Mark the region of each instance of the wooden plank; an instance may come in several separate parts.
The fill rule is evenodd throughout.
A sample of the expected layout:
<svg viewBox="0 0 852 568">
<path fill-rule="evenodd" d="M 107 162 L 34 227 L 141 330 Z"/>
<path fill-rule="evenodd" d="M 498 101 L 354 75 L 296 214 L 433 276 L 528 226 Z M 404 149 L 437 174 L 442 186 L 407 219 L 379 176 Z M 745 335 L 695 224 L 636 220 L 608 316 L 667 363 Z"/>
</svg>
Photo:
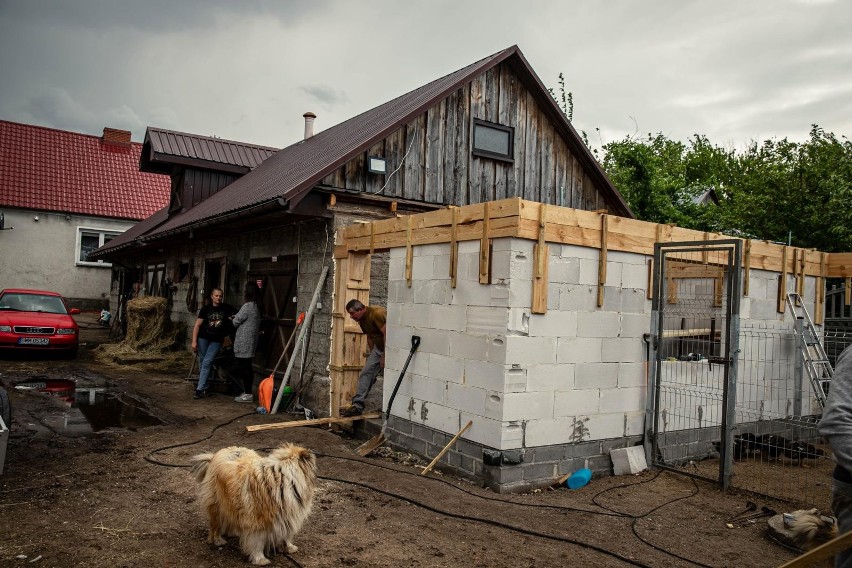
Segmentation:
<svg viewBox="0 0 852 568">
<path fill-rule="evenodd" d="M 646 298 L 652 301 L 653 297 L 653 292 L 654 270 L 654 259 L 650 257 L 647 261 L 648 268 L 647 291 Z"/>
<path fill-rule="evenodd" d="M 450 239 L 450 259 L 449 274 L 451 282 L 451 288 L 456 288 L 457 284 L 458 260 L 457 224 L 458 216 L 458 209 L 454 207 L 452 210 L 452 223 Z"/>
<path fill-rule="evenodd" d="M 852 530 L 841 535 L 781 565 L 779 568 L 804 568 L 811 567 L 822 561 L 830 560 L 838 553 L 852 548 Z"/>
<path fill-rule="evenodd" d="M 538 241 L 534 247 L 533 285 L 532 289 L 531 312 L 537 314 L 545 314 L 547 310 L 548 275 L 549 259 L 549 248 L 545 242 L 548 206 L 541 203 L 540 210 L 539 233 Z"/>
<path fill-rule="evenodd" d="M 479 280 L 480 284 L 490 284 L 490 241 L 489 237 L 490 229 L 490 220 L 489 209 L 490 203 L 485 203 L 484 208 L 482 228 L 482 235 L 480 241 L 479 268 Z"/>
<path fill-rule="evenodd" d="M 428 109 L 426 116 L 425 150 L 424 154 L 425 184 L 424 189 L 425 201 L 432 203 L 443 203 L 443 170 L 444 164 L 442 160 L 443 142 L 443 129 L 446 122 L 445 109 L 447 103 L 443 102 Z"/>
<path fill-rule="evenodd" d="M 460 91 L 456 112 L 456 145 L 457 151 L 455 160 L 453 198 L 452 204 L 462 205 L 470 203 L 467 196 L 469 183 L 469 162 L 471 158 L 471 141 L 470 137 L 471 131 L 470 106 L 470 85 L 466 84 Z"/>
<path fill-rule="evenodd" d="M 748 296 L 749 292 L 751 261 L 751 240 L 747 239 L 744 243 L 743 254 L 744 258 L 743 259 L 743 296 Z"/>
<path fill-rule="evenodd" d="M 431 462 L 424 469 L 421 473 L 421 475 L 425 475 L 430 472 L 435 465 L 447 452 L 455 443 L 462 434 L 468 429 L 472 426 L 472 419 L 460 430 Z"/>
<path fill-rule="evenodd" d="M 824 308 L 825 300 L 825 277 L 821 275 L 816 278 L 815 289 L 815 312 L 814 323 L 822 325 L 824 321 L 825 312 Z M 821 273 L 825 274 L 827 271 L 828 253 L 821 253 Z"/>
<path fill-rule="evenodd" d="M 380 418 L 381 412 L 374 412 L 350 417 L 329 417 L 317 419 L 282 422 L 270 424 L 252 425 L 246 427 L 246 432 L 255 432 L 268 430 L 301 427 L 316 426 L 330 424 L 337 424 L 350 423 L 356 421 Z"/>
<path fill-rule="evenodd" d="M 608 222 L 609 216 L 605 214 L 600 216 L 601 230 L 598 272 L 597 306 L 602 308 L 604 300 L 604 293 L 607 274 L 607 250 L 608 228 Z"/>
<path fill-rule="evenodd" d="M 778 313 L 784 313 L 786 306 L 787 282 L 788 257 L 789 253 L 789 247 L 784 245 L 782 256 L 782 260 L 781 264 L 782 268 L 779 279 L 779 289 L 778 289 L 776 309 Z"/>
<path fill-rule="evenodd" d="M 852 302 L 852 277 L 847 277 L 844 281 L 844 301 L 845 305 L 849 306 Z"/>
<path fill-rule="evenodd" d="M 442 203 L 446 205 L 458 203 L 454 200 L 454 188 L 458 165 L 456 163 L 456 156 L 458 140 L 457 135 L 456 124 L 457 114 L 456 110 L 458 103 L 459 91 L 455 91 L 448 96 L 442 103 L 445 107 L 444 112 L 445 122 L 442 127 L 443 129 L 442 144 L 443 166 L 443 185 Z"/>
<path fill-rule="evenodd" d="M 406 235 L 406 247 L 405 270 L 405 276 L 408 288 L 412 287 L 412 270 L 413 258 L 412 233 L 412 223 L 413 221 L 410 215 L 408 219 Z"/>
</svg>

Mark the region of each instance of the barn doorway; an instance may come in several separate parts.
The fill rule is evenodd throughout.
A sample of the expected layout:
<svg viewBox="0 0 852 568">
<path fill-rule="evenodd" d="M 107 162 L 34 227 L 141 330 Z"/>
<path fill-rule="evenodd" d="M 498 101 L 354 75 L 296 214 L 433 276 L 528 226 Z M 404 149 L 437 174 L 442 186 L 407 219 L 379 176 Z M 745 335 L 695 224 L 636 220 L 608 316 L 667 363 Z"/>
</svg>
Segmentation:
<svg viewBox="0 0 852 568">
<path fill-rule="evenodd" d="M 280 368 L 285 368 L 293 351 L 295 342 L 288 343 L 296 326 L 297 310 L 298 255 L 251 259 L 247 276 L 250 281 L 256 281 L 261 289 L 263 311 L 259 342 L 254 364 L 264 375 L 271 373 L 280 358 L 282 362 Z M 282 360 L 285 347 L 288 351 Z"/>
</svg>

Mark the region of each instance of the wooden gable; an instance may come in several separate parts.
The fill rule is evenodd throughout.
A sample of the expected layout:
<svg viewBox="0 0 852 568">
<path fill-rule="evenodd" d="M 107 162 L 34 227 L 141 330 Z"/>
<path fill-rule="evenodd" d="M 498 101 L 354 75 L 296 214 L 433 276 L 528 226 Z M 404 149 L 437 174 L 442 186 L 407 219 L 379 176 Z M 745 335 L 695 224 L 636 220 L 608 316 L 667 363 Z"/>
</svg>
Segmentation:
<svg viewBox="0 0 852 568">
<path fill-rule="evenodd" d="M 510 65 L 504 62 L 488 70 L 431 107 L 427 111 L 381 140 L 322 179 L 319 187 L 367 193 L 442 205 L 464 205 L 513 197 L 586 210 L 608 209 L 602 191 L 588 174 L 536 98 L 524 85 Z M 474 118 L 514 128 L 514 161 L 505 161 L 473 155 L 471 145 Z M 387 175 L 367 173 L 366 162 L 368 156 L 383 157 L 387 164 Z"/>
</svg>

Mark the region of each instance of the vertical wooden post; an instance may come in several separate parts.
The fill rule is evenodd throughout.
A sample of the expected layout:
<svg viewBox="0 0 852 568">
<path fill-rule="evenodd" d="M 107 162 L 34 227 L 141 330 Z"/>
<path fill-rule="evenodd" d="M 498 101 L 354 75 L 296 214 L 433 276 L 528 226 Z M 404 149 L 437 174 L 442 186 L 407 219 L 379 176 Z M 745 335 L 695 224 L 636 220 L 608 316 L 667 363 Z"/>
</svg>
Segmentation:
<svg viewBox="0 0 852 568">
<path fill-rule="evenodd" d="M 654 271 L 654 260 L 655 259 L 651 258 L 647 260 L 648 268 L 647 294 L 646 298 L 650 300 L 653 299 L 653 293 Z"/>
<path fill-rule="evenodd" d="M 597 302 L 597 307 L 602 307 L 604 300 L 604 291 L 607 273 L 607 247 L 608 225 L 608 215 L 602 213 L 601 218 L 601 231 L 600 244 L 599 267 L 598 281 Z"/>
<path fill-rule="evenodd" d="M 709 251 L 705 248 L 702 252 L 702 263 L 706 265 L 709 261 Z M 709 241 L 710 239 L 710 233 L 705 231 L 703 235 L 705 241 Z"/>
<path fill-rule="evenodd" d="M 489 237 L 490 229 L 490 213 L 489 202 L 483 202 L 483 216 L 482 235 L 480 245 L 479 280 L 480 284 L 490 284 L 490 241 Z"/>
<path fill-rule="evenodd" d="M 823 324 L 825 311 L 824 309 L 825 299 L 825 281 L 827 270 L 827 253 L 820 252 L 820 268 L 819 275 L 816 280 L 815 299 L 815 314 L 814 323 L 819 324 Z"/>
<path fill-rule="evenodd" d="M 801 251 L 800 249 L 799 266 L 799 276 L 797 280 L 798 287 L 797 292 L 800 296 L 804 295 L 805 288 L 806 272 L 806 252 L 803 248 Z"/>
<path fill-rule="evenodd" d="M 532 296 L 532 302 L 531 313 L 544 314 L 547 310 L 549 248 L 545 240 L 547 218 L 547 204 L 541 204 L 539 214 L 538 240 L 534 248 L 534 274 Z"/>
<path fill-rule="evenodd" d="M 744 272 L 743 277 L 743 296 L 748 296 L 749 292 L 750 275 L 751 249 L 752 243 L 751 239 L 746 239 L 744 244 L 743 253 L 744 257 L 743 262 L 743 268 Z"/>
<path fill-rule="evenodd" d="M 451 208 L 452 218 L 452 223 L 450 239 L 450 261 L 449 274 L 451 281 L 451 287 L 456 289 L 457 282 L 458 260 L 457 226 L 458 220 L 458 210 L 455 206 Z"/>
<path fill-rule="evenodd" d="M 412 236 L 412 217 L 410 214 L 407 218 L 406 243 L 405 277 L 409 288 L 412 286 L 412 267 L 413 259 Z"/>
<path fill-rule="evenodd" d="M 844 302 L 846 306 L 852 304 L 852 278 L 846 277 L 844 280 Z"/>
<path fill-rule="evenodd" d="M 787 274 L 789 262 L 788 263 L 789 247 L 784 245 L 782 254 L 781 271 L 779 278 L 779 286 L 777 300 L 777 312 L 784 313 L 786 305 L 787 285 Z"/>
</svg>

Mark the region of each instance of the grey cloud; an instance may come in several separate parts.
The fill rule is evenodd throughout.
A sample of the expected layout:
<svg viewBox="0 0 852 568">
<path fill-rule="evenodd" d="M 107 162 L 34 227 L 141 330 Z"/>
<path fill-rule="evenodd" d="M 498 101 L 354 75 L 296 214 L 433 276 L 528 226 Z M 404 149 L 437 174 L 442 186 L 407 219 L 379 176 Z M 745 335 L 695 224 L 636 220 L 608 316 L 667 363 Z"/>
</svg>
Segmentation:
<svg viewBox="0 0 852 568">
<path fill-rule="evenodd" d="M 345 92 L 325 85 L 308 85 L 299 87 L 299 90 L 307 94 L 326 108 L 330 108 L 336 105 L 348 103 L 349 100 Z"/>
</svg>

